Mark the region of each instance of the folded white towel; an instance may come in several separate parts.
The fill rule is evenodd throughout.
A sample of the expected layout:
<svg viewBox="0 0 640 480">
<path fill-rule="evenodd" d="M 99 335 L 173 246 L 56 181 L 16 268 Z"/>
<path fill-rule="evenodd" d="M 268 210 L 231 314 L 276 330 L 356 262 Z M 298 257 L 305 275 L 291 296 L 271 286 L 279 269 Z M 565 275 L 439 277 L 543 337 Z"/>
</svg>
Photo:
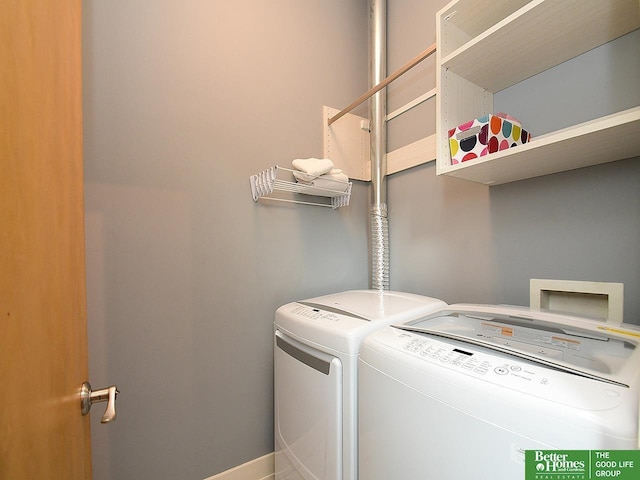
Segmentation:
<svg viewBox="0 0 640 480">
<path fill-rule="evenodd" d="M 349 177 L 339 169 L 333 169 L 338 171 L 338 173 L 329 173 L 307 180 L 308 176 L 305 174 L 298 172 L 293 172 L 299 184 L 303 184 L 309 187 L 303 193 L 311 195 L 332 197 L 337 195 L 337 193 L 343 193 L 347 191 L 349 184 Z"/>
<path fill-rule="evenodd" d="M 317 175 L 312 175 L 301 172 L 294 170 L 292 172 L 294 176 L 298 182 L 312 182 L 315 178 L 319 178 L 318 177 Z"/>
<path fill-rule="evenodd" d="M 329 159 L 306 158 L 308 159 L 293 159 L 292 164 L 293 168 L 304 173 L 314 176 L 322 175 L 330 172 L 334 167 L 333 162 Z"/>
<path fill-rule="evenodd" d="M 294 170 L 292 172 L 298 182 L 311 182 L 321 175 L 313 175 Z M 348 182 L 348 178 L 346 175 L 340 176 L 342 173 L 342 169 L 334 168 L 328 173 L 323 175 L 324 176 L 331 175 L 335 180 Z"/>
</svg>

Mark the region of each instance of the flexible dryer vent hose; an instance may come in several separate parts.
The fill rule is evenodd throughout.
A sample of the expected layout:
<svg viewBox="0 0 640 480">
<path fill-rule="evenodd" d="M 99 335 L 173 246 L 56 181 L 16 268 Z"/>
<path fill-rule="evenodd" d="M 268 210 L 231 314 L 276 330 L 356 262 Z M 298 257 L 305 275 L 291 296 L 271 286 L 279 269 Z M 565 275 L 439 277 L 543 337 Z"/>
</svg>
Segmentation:
<svg viewBox="0 0 640 480">
<path fill-rule="evenodd" d="M 370 212 L 371 240 L 371 288 L 377 290 L 389 290 L 389 256 L 388 239 L 389 233 L 388 229 L 387 206 L 385 203 L 373 205 Z"/>
</svg>

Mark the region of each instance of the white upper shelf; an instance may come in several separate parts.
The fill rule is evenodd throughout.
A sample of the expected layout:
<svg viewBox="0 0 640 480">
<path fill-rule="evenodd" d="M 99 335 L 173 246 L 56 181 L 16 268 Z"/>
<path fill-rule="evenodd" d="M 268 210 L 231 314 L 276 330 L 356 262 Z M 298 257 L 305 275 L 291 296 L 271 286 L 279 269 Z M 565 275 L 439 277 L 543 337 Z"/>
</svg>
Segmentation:
<svg viewBox="0 0 640 480">
<path fill-rule="evenodd" d="M 495 185 L 609 162 L 638 156 L 640 149 L 640 107 L 631 109 L 534 138 L 529 143 L 456 165 L 448 166 L 445 174 L 489 185 Z"/>
<path fill-rule="evenodd" d="M 480 2 L 469 0 L 462 0 L 453 5 L 443 16 L 459 34 L 443 50 L 442 67 L 493 93 L 501 90 L 634 30 L 640 27 L 640 2 L 636 0 L 534 0 L 527 3 L 523 0 Z M 518 9 L 509 14 L 509 9 Z"/>
</svg>

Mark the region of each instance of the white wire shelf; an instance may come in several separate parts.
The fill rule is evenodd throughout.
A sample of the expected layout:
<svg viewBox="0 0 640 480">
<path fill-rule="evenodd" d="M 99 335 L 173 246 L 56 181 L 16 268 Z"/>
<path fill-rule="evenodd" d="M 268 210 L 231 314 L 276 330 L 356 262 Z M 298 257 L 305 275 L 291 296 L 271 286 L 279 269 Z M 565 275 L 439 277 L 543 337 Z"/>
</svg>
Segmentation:
<svg viewBox="0 0 640 480">
<path fill-rule="evenodd" d="M 261 198 L 278 201 L 325 207 L 337 208 L 349 205 L 352 182 L 345 182 L 328 178 L 322 178 L 322 186 L 315 186 L 314 181 L 320 177 L 314 177 L 308 182 L 297 182 L 293 174 L 293 170 L 277 166 L 273 166 L 255 175 L 250 176 L 250 183 L 253 200 L 257 202 Z M 277 194 L 284 191 L 284 195 Z M 332 188 L 327 188 L 328 184 Z"/>
</svg>

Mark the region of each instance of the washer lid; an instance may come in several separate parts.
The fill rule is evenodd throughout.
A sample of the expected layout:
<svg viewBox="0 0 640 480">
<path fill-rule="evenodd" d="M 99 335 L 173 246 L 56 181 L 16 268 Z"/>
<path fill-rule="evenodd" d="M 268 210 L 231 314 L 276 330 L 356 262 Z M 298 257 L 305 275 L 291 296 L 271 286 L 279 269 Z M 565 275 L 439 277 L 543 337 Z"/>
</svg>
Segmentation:
<svg viewBox="0 0 640 480">
<path fill-rule="evenodd" d="M 622 328 L 610 329 L 604 323 L 579 317 L 531 310 L 518 307 L 471 305 L 453 305 L 438 313 L 394 327 L 410 331 L 447 338 L 495 350 L 576 374 L 629 387 L 638 374 L 638 362 L 640 331 Z"/>
</svg>

